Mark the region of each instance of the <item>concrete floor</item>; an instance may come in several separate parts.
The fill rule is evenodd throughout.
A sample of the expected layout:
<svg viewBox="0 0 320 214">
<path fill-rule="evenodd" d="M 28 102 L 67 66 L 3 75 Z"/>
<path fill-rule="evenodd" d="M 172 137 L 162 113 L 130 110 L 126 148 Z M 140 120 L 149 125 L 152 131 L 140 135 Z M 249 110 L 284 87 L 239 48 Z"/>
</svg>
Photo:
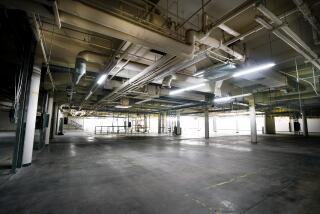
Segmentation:
<svg viewBox="0 0 320 214">
<path fill-rule="evenodd" d="M 1 185 L 2 181 L 6 175 L 10 174 L 11 170 L 12 158 L 14 150 L 14 143 L 16 138 L 15 136 L 15 132 L 7 131 L 0 131 L 0 183 Z"/>
<path fill-rule="evenodd" d="M 109 137 L 70 133 L 63 136 L 57 137 L 51 145 L 40 152 L 36 152 L 32 166 L 21 170 L 0 186 L 0 213 L 146 213 L 181 213 L 185 214 L 192 213 L 200 214 L 207 213 L 320 213 L 320 138 L 314 137 L 309 138 L 282 136 L 259 136 L 259 144 L 253 146 L 249 142 L 249 136 L 216 137 L 209 140 L 199 139 L 179 139 L 172 137 Z"/>
</svg>

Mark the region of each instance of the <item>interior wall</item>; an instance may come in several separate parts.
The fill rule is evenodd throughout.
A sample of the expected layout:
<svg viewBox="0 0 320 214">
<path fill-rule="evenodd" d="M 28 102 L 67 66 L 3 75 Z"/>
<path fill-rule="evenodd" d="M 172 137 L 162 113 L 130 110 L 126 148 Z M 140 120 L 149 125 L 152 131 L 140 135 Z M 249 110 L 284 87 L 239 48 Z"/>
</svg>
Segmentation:
<svg viewBox="0 0 320 214">
<path fill-rule="evenodd" d="M 110 116 L 106 117 L 69 117 L 69 123 L 66 127 L 70 129 L 72 129 L 72 123 L 76 123 L 80 125 L 84 131 L 94 133 L 96 128 L 97 127 L 97 130 L 100 130 L 99 126 L 123 126 L 128 119 L 127 117 L 115 117 Z M 150 116 L 150 120 L 148 115 L 147 120 L 147 126 L 150 134 L 151 133 L 157 133 L 158 131 L 158 119 L 159 118 Z M 132 126 L 137 126 L 141 127 L 141 132 L 143 132 L 144 122 L 144 117 L 142 116 L 143 117 L 133 118 L 129 118 L 129 121 L 132 123 Z M 124 127 L 119 127 L 119 128 L 119 132 L 124 132 Z M 107 129 L 112 130 L 112 127 L 108 128 L 104 127 L 103 130 L 106 131 Z M 113 130 L 115 133 L 118 129 L 117 127 L 114 127 Z"/>
<path fill-rule="evenodd" d="M 223 135 L 246 135 L 250 134 L 250 115 L 238 115 L 212 116 L 212 114 L 209 118 L 209 132 L 210 136 Z M 182 116 L 181 119 L 182 136 L 187 137 L 204 137 L 205 133 L 204 132 L 204 117 L 200 116 Z M 262 134 L 262 129 L 264 126 L 264 115 L 257 115 L 256 118 L 257 130 L 258 134 Z M 214 117 L 216 121 L 216 129 L 214 129 Z"/>
<path fill-rule="evenodd" d="M 291 123 L 291 126 L 293 130 L 293 120 L 291 120 L 291 122 L 289 117 L 275 117 L 275 121 L 276 133 L 288 133 L 289 131 L 289 123 Z M 309 133 L 320 133 L 320 118 L 309 118 L 307 119 L 308 129 Z M 302 121 L 303 120 L 299 119 L 300 124 L 302 129 Z"/>
<path fill-rule="evenodd" d="M 320 118 L 309 118 L 307 119 L 308 129 L 309 133 L 320 133 Z"/>
</svg>

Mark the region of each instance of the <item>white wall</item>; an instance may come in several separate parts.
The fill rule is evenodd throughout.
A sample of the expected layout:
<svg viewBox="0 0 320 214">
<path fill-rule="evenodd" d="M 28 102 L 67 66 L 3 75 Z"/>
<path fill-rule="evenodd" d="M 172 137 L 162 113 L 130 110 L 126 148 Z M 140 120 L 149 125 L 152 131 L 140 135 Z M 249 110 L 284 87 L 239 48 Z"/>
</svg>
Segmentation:
<svg viewBox="0 0 320 214">
<path fill-rule="evenodd" d="M 214 132 L 213 121 L 213 117 L 214 116 L 210 115 L 209 120 L 209 126 L 210 136 L 223 135 L 246 135 L 250 134 L 250 119 L 249 115 L 236 115 L 216 116 L 216 122 L 217 132 Z M 204 117 L 200 116 L 181 116 L 180 118 L 183 137 L 204 137 Z M 116 126 L 124 126 L 124 121 L 128 118 L 116 118 L 112 119 L 112 117 L 89 117 L 83 118 L 71 117 L 69 120 L 71 119 L 83 125 L 84 130 L 88 132 L 94 132 L 96 126 L 111 126 L 112 124 Z M 289 117 L 275 117 L 275 122 L 276 132 L 280 133 L 283 132 L 289 132 Z M 320 132 L 320 118 L 308 118 L 308 127 L 310 133 L 315 132 Z M 158 133 L 158 117 L 152 117 L 151 115 L 150 120 L 149 129 L 149 133 Z M 264 126 L 264 115 L 257 115 L 256 118 L 257 126 L 257 130 L 258 134 L 262 134 L 262 129 Z M 167 127 L 174 125 L 176 121 L 175 118 L 167 117 Z M 143 125 L 143 116 L 136 122 Z M 238 134 L 236 131 L 238 123 Z M 130 121 L 135 121 L 130 118 Z M 149 122 L 149 115 L 148 117 L 148 124 Z M 116 131 L 116 128 L 113 130 Z"/>
<path fill-rule="evenodd" d="M 289 121 L 290 123 L 289 117 L 275 117 L 275 125 L 276 133 L 279 132 L 279 133 L 284 132 L 289 132 Z M 293 130 L 293 125 L 291 126 L 292 128 Z M 301 121 L 300 122 L 301 124 Z"/>
<path fill-rule="evenodd" d="M 210 136 L 221 135 L 230 135 L 243 134 L 245 135 L 250 134 L 250 119 L 249 115 L 236 115 L 216 116 L 216 132 L 214 132 L 213 121 L 213 117 L 212 114 L 209 118 L 209 132 Z M 181 116 L 181 120 L 182 136 L 187 137 L 204 137 L 204 117 L 196 116 Z M 257 125 L 257 129 L 258 133 L 262 134 L 262 128 L 264 125 L 264 116 L 257 115 L 256 119 Z M 238 124 L 238 134 L 237 131 L 237 122 Z"/>
<path fill-rule="evenodd" d="M 285 132 L 283 133 L 289 132 L 289 124 L 290 120 L 289 117 L 275 117 L 275 122 L 276 132 L 280 133 Z M 308 129 L 309 133 L 320 133 L 320 118 L 308 118 L 307 121 L 308 125 Z M 302 121 L 303 120 L 299 119 L 300 124 L 302 129 Z M 293 131 L 293 120 L 291 120 L 291 125 Z"/>
<path fill-rule="evenodd" d="M 110 117 L 69 117 L 69 121 L 72 120 L 79 124 L 83 126 L 84 131 L 94 133 L 96 125 L 97 126 L 120 126 L 124 126 L 124 122 L 127 121 L 127 118 L 112 118 L 112 116 L 108 116 Z M 149 132 L 150 133 L 157 133 L 158 131 L 158 118 L 156 117 L 150 117 Z M 144 126 L 144 119 L 143 115 L 137 119 L 129 118 L 129 121 L 132 122 L 132 125 L 138 125 Z M 124 128 L 119 128 L 120 132 L 124 132 Z M 147 123 L 149 123 L 149 115 L 147 118 Z M 117 128 L 115 127 L 113 131 L 117 131 Z"/>
<path fill-rule="evenodd" d="M 307 119 L 308 129 L 309 133 L 320 133 L 320 118 L 309 118 Z"/>
</svg>

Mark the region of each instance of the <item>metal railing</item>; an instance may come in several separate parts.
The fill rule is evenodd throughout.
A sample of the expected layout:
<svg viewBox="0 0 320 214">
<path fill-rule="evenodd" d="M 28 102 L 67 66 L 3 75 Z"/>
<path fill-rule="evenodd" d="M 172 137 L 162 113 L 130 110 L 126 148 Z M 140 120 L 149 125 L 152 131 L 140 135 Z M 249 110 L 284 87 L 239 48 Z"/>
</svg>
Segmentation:
<svg viewBox="0 0 320 214">
<path fill-rule="evenodd" d="M 110 125 L 112 126 L 95 126 L 95 128 L 94 133 L 97 134 L 103 135 L 114 134 L 144 134 L 149 133 L 149 128 L 141 126 L 138 127 L 136 126 L 129 127 L 125 126 L 114 126 Z"/>
</svg>

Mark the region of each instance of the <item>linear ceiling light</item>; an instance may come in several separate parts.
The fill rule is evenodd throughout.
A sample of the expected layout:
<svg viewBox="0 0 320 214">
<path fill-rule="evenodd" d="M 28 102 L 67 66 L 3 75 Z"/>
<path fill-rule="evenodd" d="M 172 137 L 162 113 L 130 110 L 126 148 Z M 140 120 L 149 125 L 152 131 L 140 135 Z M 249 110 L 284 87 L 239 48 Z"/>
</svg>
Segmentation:
<svg viewBox="0 0 320 214">
<path fill-rule="evenodd" d="M 196 85 L 180 89 L 169 92 L 169 95 L 175 95 L 181 93 L 185 91 L 189 91 L 194 89 L 199 88 L 205 85 L 205 83 L 201 83 L 201 84 Z"/>
<path fill-rule="evenodd" d="M 89 93 L 85 98 L 85 100 L 88 100 L 93 93 L 91 90 Z"/>
<path fill-rule="evenodd" d="M 219 98 L 215 98 L 214 101 L 216 103 L 221 103 L 231 101 L 233 99 L 237 98 L 244 97 L 252 95 L 251 93 L 246 93 L 248 94 L 244 94 L 232 96 L 223 97 Z"/>
<path fill-rule="evenodd" d="M 107 74 L 103 74 L 102 77 L 101 75 L 97 82 L 97 84 L 101 85 L 105 80 L 107 78 Z"/>
<path fill-rule="evenodd" d="M 195 77 L 200 75 L 204 73 L 205 71 L 206 70 L 201 70 L 203 71 L 200 71 L 192 75 L 192 76 L 196 76 Z"/>
<path fill-rule="evenodd" d="M 116 105 L 115 108 L 123 109 L 127 109 L 132 107 L 132 106 L 118 105 Z"/>
<path fill-rule="evenodd" d="M 268 64 L 264 64 L 257 66 L 247 69 L 242 70 L 233 74 L 233 75 L 231 76 L 236 77 L 242 76 L 247 74 L 256 72 L 270 68 L 276 65 L 274 64 L 276 63 L 266 63 Z"/>
</svg>

